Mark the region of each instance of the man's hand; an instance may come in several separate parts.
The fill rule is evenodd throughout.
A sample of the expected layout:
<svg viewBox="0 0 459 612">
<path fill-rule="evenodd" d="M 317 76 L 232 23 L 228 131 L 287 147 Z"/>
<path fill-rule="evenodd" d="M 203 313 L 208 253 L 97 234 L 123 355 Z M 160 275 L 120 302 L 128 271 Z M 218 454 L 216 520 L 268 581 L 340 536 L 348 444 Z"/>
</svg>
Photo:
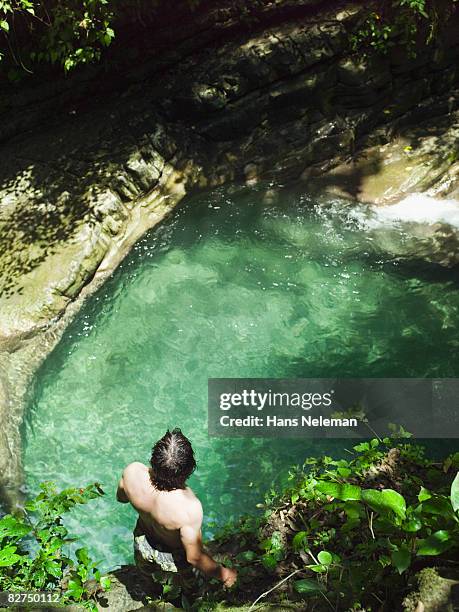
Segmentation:
<svg viewBox="0 0 459 612">
<path fill-rule="evenodd" d="M 235 569 L 229 568 L 222 566 L 221 573 L 221 579 L 225 587 L 228 588 L 232 587 L 235 583 L 237 579 L 238 574 L 236 570 Z"/>
<path fill-rule="evenodd" d="M 202 525 L 202 508 L 199 501 L 195 508 L 195 515 L 189 525 L 184 525 L 180 530 L 181 541 L 186 553 L 187 561 L 194 567 L 198 569 L 211 578 L 216 578 L 222 581 L 224 586 L 227 588 L 231 587 L 236 581 L 238 572 L 233 569 L 227 568 L 219 564 L 209 555 L 204 550 L 202 544 L 201 523 Z"/>
</svg>

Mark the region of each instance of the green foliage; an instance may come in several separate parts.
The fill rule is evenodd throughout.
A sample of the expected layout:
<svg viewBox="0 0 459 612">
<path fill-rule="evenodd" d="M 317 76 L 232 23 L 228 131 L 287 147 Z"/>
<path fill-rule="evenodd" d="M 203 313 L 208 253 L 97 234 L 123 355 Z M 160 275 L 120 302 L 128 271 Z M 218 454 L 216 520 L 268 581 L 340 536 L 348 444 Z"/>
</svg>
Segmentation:
<svg viewBox="0 0 459 612">
<path fill-rule="evenodd" d="M 395 515 L 393 518 L 395 524 L 401 524 L 401 521 L 405 519 L 406 515 L 406 506 L 405 499 L 400 494 L 393 490 L 389 489 L 384 489 L 381 491 L 370 489 L 362 490 L 361 497 L 362 499 L 368 507 L 381 515 Z"/>
<path fill-rule="evenodd" d="M 115 35 L 113 26 L 114 14 L 113 6 L 114 0 L 68 0 L 64 2 L 51 2 L 47 0 L 0 0 L 0 29 L 3 35 L 5 51 L 0 52 L 0 60 L 8 54 L 12 67 L 8 74 L 13 81 L 25 72 L 32 72 L 35 63 L 61 64 L 66 72 L 79 65 L 95 61 L 100 59 L 102 49 L 110 45 Z"/>
<path fill-rule="evenodd" d="M 450 492 L 452 506 L 455 512 L 459 512 L 459 472 L 458 472 L 451 486 L 451 494 Z"/>
<path fill-rule="evenodd" d="M 370 609 L 378 599 L 397 610 L 403 598 L 413 566 L 418 560 L 425 564 L 439 556 L 456 558 L 459 547 L 459 477 L 451 473 L 459 468 L 459 454 L 453 455 L 440 464 L 426 458 L 425 449 L 403 437 L 400 441 L 375 439 L 354 445 L 349 459 L 334 459 L 327 456 L 307 459 L 302 470 L 296 469 L 290 472 L 290 487 L 280 495 L 269 494 L 264 505 L 264 518 L 257 524 L 252 522 L 250 535 L 241 536 L 240 527 L 226 530 L 225 538 L 232 542 L 237 537 L 243 549 L 236 558 L 240 569 L 252 572 L 252 581 L 261 566 L 265 573 L 273 577 L 286 576 L 294 569 L 302 568 L 290 583 L 288 598 L 317 599 L 328 609 L 330 602 L 339 602 L 339 609 L 348 610 Z M 284 520 L 286 513 L 291 518 L 289 523 Z M 255 555 L 257 539 L 259 552 Z"/>
<path fill-rule="evenodd" d="M 316 490 L 326 495 L 329 495 L 335 498 L 343 501 L 356 500 L 360 500 L 362 495 L 360 488 L 354 485 L 334 482 L 329 482 L 324 481 L 317 483 Z"/>
<path fill-rule="evenodd" d="M 412 473 L 403 473 L 403 487 L 400 492 L 390 488 L 369 488 L 367 476 L 378 468 L 386 454 L 380 451 L 394 444 L 391 440 L 374 440 L 356 445 L 353 450 L 358 454 L 349 460 L 333 460 L 327 457 L 309 460 L 304 464 L 311 469 L 287 494 L 288 499 L 296 498 L 312 509 L 303 513 L 304 528 L 293 536 L 291 545 L 296 554 L 309 556 L 315 564 L 305 564 L 305 570 L 323 575 L 317 587 L 323 588 L 331 600 L 337 597 L 351 607 L 352 601 L 365 601 L 374 592 L 385 601 L 390 591 L 403 589 L 404 576 L 416 558 L 438 556 L 459 548 L 459 518 L 458 513 L 459 475 L 454 480 L 450 492 L 444 483 L 444 473 L 425 458 L 423 449 L 414 444 L 398 444 L 399 459 L 413 469 Z M 427 477 L 437 484 L 442 480 L 444 484 L 432 491 L 423 480 Z M 324 544 L 324 537 L 327 542 L 327 551 L 320 551 L 316 557 L 315 549 Z M 302 587 L 299 580 L 300 592 L 313 593 L 311 585 Z"/>
<path fill-rule="evenodd" d="M 385 54 L 394 46 L 401 44 L 406 47 L 410 56 L 415 57 L 419 47 L 433 40 L 443 25 L 447 23 L 455 4 L 456 0 L 451 0 L 442 3 L 438 0 L 393 0 L 389 2 L 379 2 L 377 9 L 369 12 L 365 20 L 352 35 L 350 40 L 352 48 L 357 51 L 366 53 L 371 50 Z"/>
<path fill-rule="evenodd" d="M 99 61 L 104 49 L 112 43 L 116 33 L 115 25 L 131 8 L 137 15 L 140 4 L 134 0 L 0 0 L 0 56 L 10 80 L 19 80 L 29 73 L 33 73 L 38 64 L 61 65 L 66 73 L 83 64 Z M 354 51 L 366 53 L 370 51 L 385 53 L 393 46 L 401 44 L 407 47 L 410 54 L 414 56 L 420 45 L 433 39 L 448 20 L 457 0 L 394 0 L 387 2 L 380 0 L 376 9 L 369 11 L 366 18 L 349 38 Z M 250 26 L 258 21 L 264 6 L 262 0 L 256 0 L 251 3 L 237 2 L 240 22 Z M 144 12 L 159 9 L 162 0 L 152 0 L 151 5 L 145 4 Z M 201 0 L 186 0 L 192 11 L 200 4 Z"/>
<path fill-rule="evenodd" d="M 265 551 L 262 557 L 262 562 L 265 568 L 269 570 L 273 570 L 284 556 L 284 549 L 280 533 L 276 531 L 271 535 L 271 537 L 264 540 L 260 543 L 260 547 Z"/>
<path fill-rule="evenodd" d="M 148 23 L 152 18 L 152 13 L 165 4 L 162 0 L 152 0 L 145 2 L 133 0 L 0 0 L 0 66 L 11 82 L 20 81 L 28 74 L 36 72 L 39 66 L 59 66 L 67 73 L 82 65 L 101 61 L 104 50 L 111 45 L 116 35 L 116 30 L 121 23 L 141 25 L 145 19 Z M 201 0 L 184 0 L 192 12 L 200 4 Z"/>
<path fill-rule="evenodd" d="M 354 51 L 356 51 L 365 46 L 370 47 L 376 51 L 381 52 L 386 52 L 389 45 L 389 39 L 393 34 L 394 30 L 394 26 L 388 23 L 382 22 L 380 13 L 371 12 L 365 22 L 356 33 L 351 36 L 351 44 Z"/>
<path fill-rule="evenodd" d="M 58 492 L 51 482 L 41 484 L 41 492 L 25 505 L 25 513 L 21 516 L 6 515 L 0 521 L 0 590 L 13 592 L 43 590 L 55 591 L 59 593 L 59 601 L 64 604 L 78 603 L 90 610 L 97 610 L 96 605 L 89 592 L 86 584 L 89 579 L 96 580 L 101 591 L 109 588 L 109 579 L 101 575 L 85 548 L 76 549 L 73 560 L 64 550 L 73 541 L 63 523 L 62 515 L 69 511 L 78 504 L 83 504 L 102 495 L 103 491 L 97 483 L 80 489 L 68 489 Z"/>
</svg>

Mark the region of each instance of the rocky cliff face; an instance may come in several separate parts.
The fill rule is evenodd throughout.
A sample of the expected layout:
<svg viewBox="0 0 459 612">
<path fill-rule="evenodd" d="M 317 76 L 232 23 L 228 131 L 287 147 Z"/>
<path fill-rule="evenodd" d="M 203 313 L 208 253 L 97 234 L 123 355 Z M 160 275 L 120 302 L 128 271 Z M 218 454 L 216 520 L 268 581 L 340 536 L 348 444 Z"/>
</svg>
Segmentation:
<svg viewBox="0 0 459 612">
<path fill-rule="evenodd" d="M 197 11 L 166 15 L 165 20 L 147 25 L 142 37 L 157 40 L 152 57 L 151 48 L 135 66 L 118 55 L 118 69 L 90 69 L 70 79 L 26 88 L 2 101 L 4 112 L 0 177 L 0 421 L 0 473 L 5 496 L 13 500 L 21 479 L 19 426 L 22 419 L 23 393 L 34 370 L 56 341 L 84 298 L 109 275 L 140 236 L 169 213 L 185 193 L 229 181 L 302 180 L 306 189 L 322 189 L 369 201 L 383 201 L 411 191 L 431 189 L 434 194 L 458 193 L 458 153 L 459 63 L 458 16 L 451 20 L 448 32 L 412 58 L 395 45 L 387 56 L 364 57 L 351 49 L 350 38 L 367 16 L 368 8 L 351 2 L 335 2 L 274 0 L 260 4 L 255 12 L 241 17 L 241 6 L 223 2 Z"/>
</svg>

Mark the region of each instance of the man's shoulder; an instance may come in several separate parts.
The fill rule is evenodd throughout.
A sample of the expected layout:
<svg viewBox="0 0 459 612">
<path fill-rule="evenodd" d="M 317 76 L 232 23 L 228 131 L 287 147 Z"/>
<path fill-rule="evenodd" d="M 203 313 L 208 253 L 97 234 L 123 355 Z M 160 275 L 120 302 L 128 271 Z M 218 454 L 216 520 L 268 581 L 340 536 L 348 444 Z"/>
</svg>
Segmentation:
<svg viewBox="0 0 459 612">
<path fill-rule="evenodd" d="M 202 505 L 199 499 L 192 490 L 191 488 L 187 487 L 183 492 L 186 499 L 186 506 L 189 517 L 193 522 L 198 520 L 202 520 L 203 516 L 203 510 Z"/>
<path fill-rule="evenodd" d="M 138 474 L 139 472 L 143 472 L 148 469 L 143 463 L 139 462 L 132 462 L 125 467 L 123 471 L 123 476 L 128 476 L 132 474 Z"/>
</svg>

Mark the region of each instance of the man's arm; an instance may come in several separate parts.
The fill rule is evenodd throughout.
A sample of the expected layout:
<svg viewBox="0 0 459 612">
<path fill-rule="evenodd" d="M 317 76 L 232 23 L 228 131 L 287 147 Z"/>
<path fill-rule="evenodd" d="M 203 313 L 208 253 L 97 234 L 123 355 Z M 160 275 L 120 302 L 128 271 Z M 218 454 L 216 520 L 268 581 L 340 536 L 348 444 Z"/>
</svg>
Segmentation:
<svg viewBox="0 0 459 612">
<path fill-rule="evenodd" d="M 125 503 L 129 503 L 129 498 L 128 498 L 124 488 L 123 476 L 122 476 L 119 482 L 116 494 L 116 498 L 118 502 Z"/>
<path fill-rule="evenodd" d="M 180 530 L 181 540 L 186 553 L 187 560 L 192 566 L 197 568 L 208 576 L 216 578 L 222 581 L 226 587 L 231 587 L 235 582 L 237 578 L 237 572 L 233 569 L 227 568 L 215 562 L 203 549 L 201 531 L 201 521 L 199 525 L 195 524 L 183 526 Z"/>
</svg>

